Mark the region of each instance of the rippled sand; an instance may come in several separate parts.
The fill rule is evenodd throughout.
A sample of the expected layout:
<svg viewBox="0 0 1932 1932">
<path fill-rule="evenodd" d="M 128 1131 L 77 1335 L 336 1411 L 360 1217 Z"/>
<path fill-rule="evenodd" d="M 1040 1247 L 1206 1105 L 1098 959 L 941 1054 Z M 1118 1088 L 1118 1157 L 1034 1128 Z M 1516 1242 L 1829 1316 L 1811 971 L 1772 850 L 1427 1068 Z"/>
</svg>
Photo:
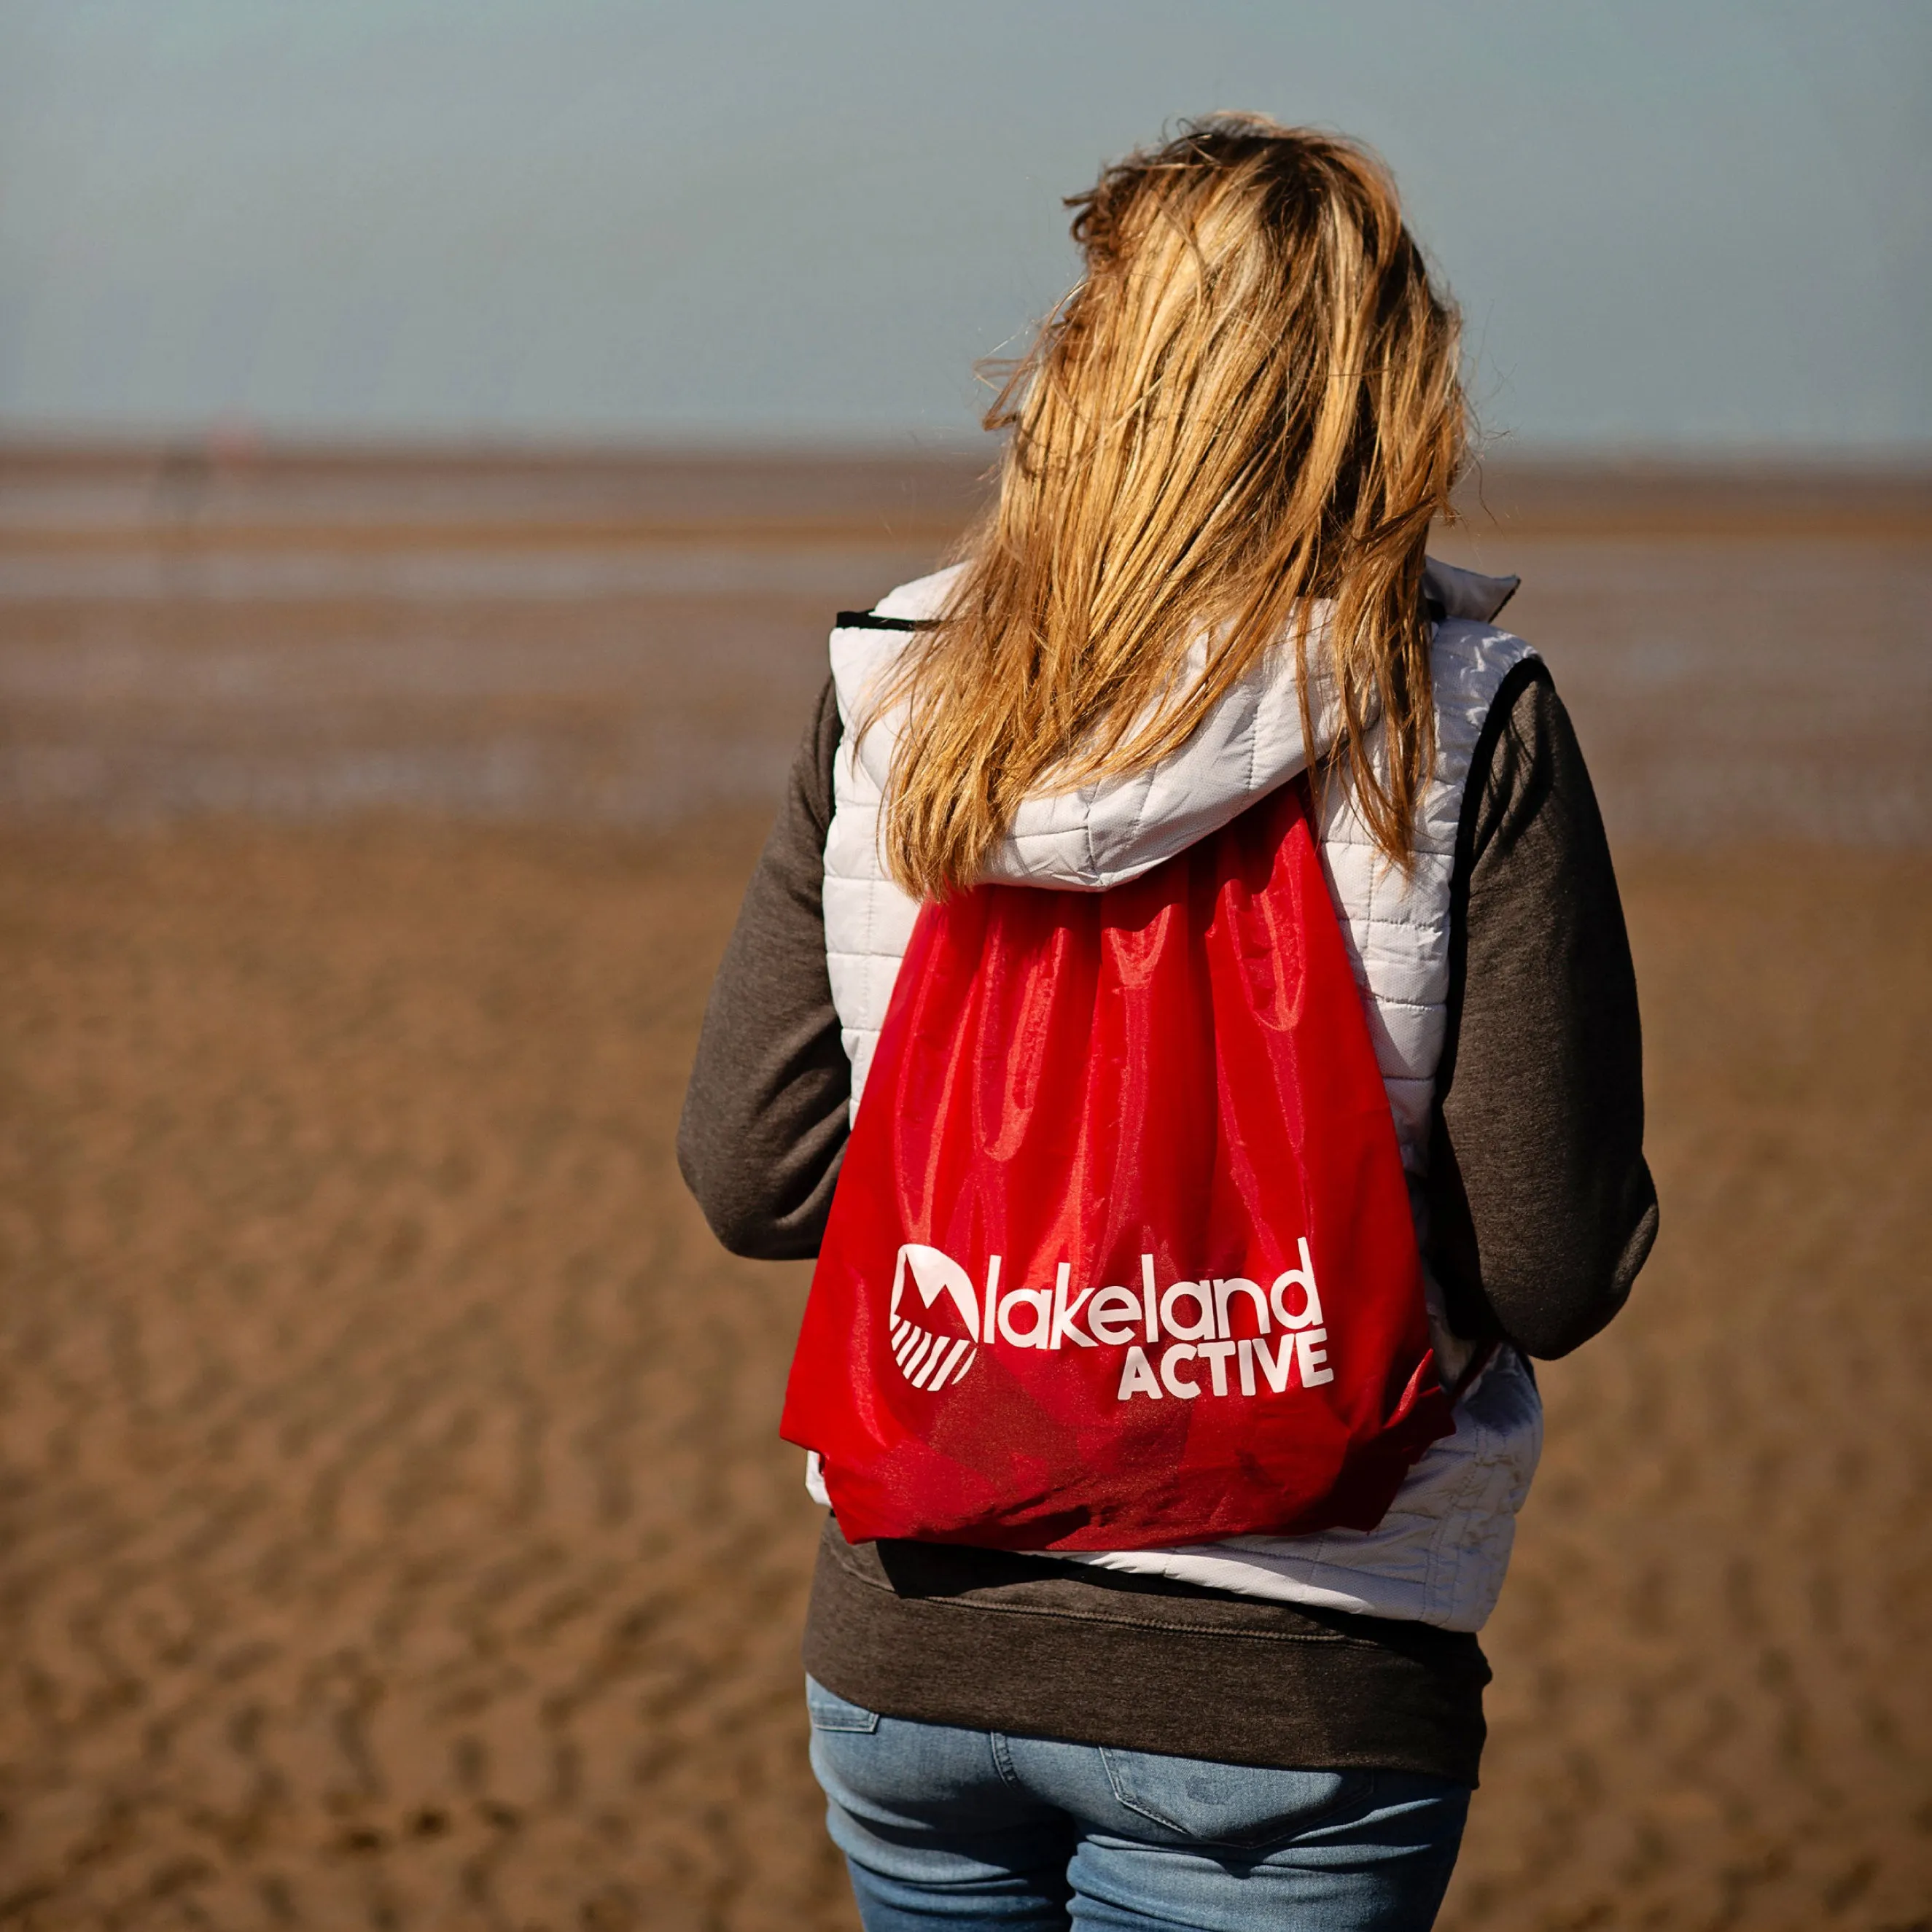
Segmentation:
<svg viewBox="0 0 1932 1932">
<path fill-rule="evenodd" d="M 849 1928 L 804 1758 L 796 1641 L 816 1520 L 773 1423 L 805 1275 L 720 1255 L 676 1180 L 670 1138 L 703 994 L 818 669 L 824 606 L 865 602 L 939 548 L 944 514 L 909 534 L 844 523 L 798 545 L 820 577 L 532 594 L 342 586 L 292 597 L 26 580 L 86 519 L 44 509 L 40 535 L 0 488 L 1 826 L 0 1508 L 0 1927 Z M 1546 639 L 1606 793 L 1638 953 L 1664 1238 L 1627 1315 L 1574 1360 L 1545 1369 L 1551 1443 L 1496 1622 L 1490 1756 L 1446 1927 L 1900 1931 L 1932 1924 L 1932 1562 L 1927 1248 L 1932 1228 L 1932 859 L 1924 848 L 1927 641 L 1921 539 L 1825 527 L 1713 530 L 1514 531 L 1522 629 Z M 424 568 L 420 494 L 388 499 L 394 569 Z M 142 526 L 114 556 L 167 556 Z"/>
</svg>

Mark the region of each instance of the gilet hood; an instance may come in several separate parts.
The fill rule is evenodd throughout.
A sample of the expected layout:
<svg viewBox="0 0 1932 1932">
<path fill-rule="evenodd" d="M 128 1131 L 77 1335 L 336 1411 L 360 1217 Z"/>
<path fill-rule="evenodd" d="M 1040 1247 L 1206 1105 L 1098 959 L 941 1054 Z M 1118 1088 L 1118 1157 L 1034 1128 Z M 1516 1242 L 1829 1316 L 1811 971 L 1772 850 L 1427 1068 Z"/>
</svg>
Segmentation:
<svg viewBox="0 0 1932 1932">
<path fill-rule="evenodd" d="M 1182 746 L 1156 765 L 1125 776 L 1107 776 L 1071 790 L 1042 792 L 1023 800 L 1005 837 L 990 855 L 985 876 L 1002 883 L 1101 892 L 1137 878 L 1229 823 L 1255 800 L 1298 775 L 1310 762 L 1292 665 L 1283 656 L 1265 658 L 1225 695 Z M 904 644 L 902 631 L 868 627 L 835 631 L 830 646 L 842 714 L 848 734 L 870 688 Z M 1486 622 L 1496 617 L 1518 586 L 1517 578 L 1487 578 L 1429 559 L 1424 577 L 1424 596 L 1438 616 Z M 957 566 L 897 589 L 877 606 L 877 617 L 915 624 L 938 615 L 963 566 Z M 858 746 L 857 759 L 883 793 L 904 712 L 898 706 L 878 716 Z M 1311 650 L 1309 696 L 1318 757 L 1331 748 L 1340 731 L 1339 710 Z M 1205 639 L 1190 652 L 1190 670 L 1205 665 Z"/>
</svg>

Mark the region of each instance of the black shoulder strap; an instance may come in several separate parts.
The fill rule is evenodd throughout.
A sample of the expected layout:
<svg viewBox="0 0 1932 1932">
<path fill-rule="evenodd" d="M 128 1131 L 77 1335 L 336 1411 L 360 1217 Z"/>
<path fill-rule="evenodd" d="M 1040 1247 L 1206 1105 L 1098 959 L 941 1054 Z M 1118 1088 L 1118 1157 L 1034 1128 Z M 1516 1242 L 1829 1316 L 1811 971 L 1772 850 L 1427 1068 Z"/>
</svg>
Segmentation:
<svg viewBox="0 0 1932 1932">
<path fill-rule="evenodd" d="M 916 620 L 886 616 L 873 611 L 841 611 L 837 614 L 835 628 L 843 629 L 866 629 L 909 631 L 931 627 L 931 620 Z"/>
</svg>

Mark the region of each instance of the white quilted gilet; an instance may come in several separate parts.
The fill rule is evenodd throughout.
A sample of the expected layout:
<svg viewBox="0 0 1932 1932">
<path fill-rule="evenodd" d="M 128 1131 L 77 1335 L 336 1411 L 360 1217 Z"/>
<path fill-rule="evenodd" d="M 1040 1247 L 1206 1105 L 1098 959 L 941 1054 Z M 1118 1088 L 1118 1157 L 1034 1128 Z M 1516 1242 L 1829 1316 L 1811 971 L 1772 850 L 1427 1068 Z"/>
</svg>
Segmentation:
<svg viewBox="0 0 1932 1932">
<path fill-rule="evenodd" d="M 1318 787 L 1317 822 L 1324 868 L 1358 980 L 1424 1241 L 1422 1180 L 1426 1174 L 1435 1081 L 1448 1024 L 1450 887 L 1462 802 L 1474 752 L 1502 681 L 1531 647 L 1489 622 L 1515 586 L 1430 563 L 1426 583 L 1448 614 L 1436 628 L 1431 653 L 1438 725 L 1436 767 L 1418 814 L 1412 866 L 1406 876 L 1380 854 L 1343 785 Z M 1466 1630 L 1479 1628 L 1495 1604 L 1541 1442 L 1541 1407 L 1526 1364 L 1504 1347 L 1470 1383 L 1456 1408 L 1456 1430 L 1424 1454 L 1378 1528 L 1066 1558 L 1256 1595 Z M 1154 770 L 1026 802 L 989 869 L 995 878 L 1060 889 L 1106 890 L 1174 856 L 1307 766 L 1292 664 L 1283 657 L 1242 683 L 1180 751 Z M 836 764 L 834 811 L 824 854 L 824 907 L 831 986 L 852 1071 L 855 1112 L 918 907 L 885 874 L 878 846 L 878 814 L 897 718 L 887 712 L 858 741 L 873 682 L 906 640 L 903 629 L 835 630 L 830 652 L 844 736 Z M 918 620 L 938 613 L 955 575 L 950 570 L 901 587 L 876 607 L 880 618 Z M 1445 1378 L 1460 1372 L 1471 1351 L 1448 1330 L 1434 1282 L 1429 1283 L 1432 1328 Z M 1318 749 L 1331 741 L 1334 712 L 1311 688 Z"/>
</svg>

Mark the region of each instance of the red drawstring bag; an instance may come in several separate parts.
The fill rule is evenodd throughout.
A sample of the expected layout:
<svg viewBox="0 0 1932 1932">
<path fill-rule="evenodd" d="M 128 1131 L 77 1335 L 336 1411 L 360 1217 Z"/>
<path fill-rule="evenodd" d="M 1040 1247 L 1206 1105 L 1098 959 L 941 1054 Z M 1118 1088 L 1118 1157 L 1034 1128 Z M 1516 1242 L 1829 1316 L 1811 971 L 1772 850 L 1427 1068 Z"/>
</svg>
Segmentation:
<svg viewBox="0 0 1932 1932">
<path fill-rule="evenodd" d="M 1454 1426 L 1430 1344 L 1417 1245 L 1390 1114 L 1298 784 L 1136 881 L 1099 895 L 989 884 L 922 909 L 900 970 L 838 1181 L 790 1377 L 782 1432 L 819 1455 L 835 1513 L 848 1538 L 907 1538 L 1018 1550 L 1100 1550 L 1378 1523 L 1413 1460 Z"/>
</svg>

